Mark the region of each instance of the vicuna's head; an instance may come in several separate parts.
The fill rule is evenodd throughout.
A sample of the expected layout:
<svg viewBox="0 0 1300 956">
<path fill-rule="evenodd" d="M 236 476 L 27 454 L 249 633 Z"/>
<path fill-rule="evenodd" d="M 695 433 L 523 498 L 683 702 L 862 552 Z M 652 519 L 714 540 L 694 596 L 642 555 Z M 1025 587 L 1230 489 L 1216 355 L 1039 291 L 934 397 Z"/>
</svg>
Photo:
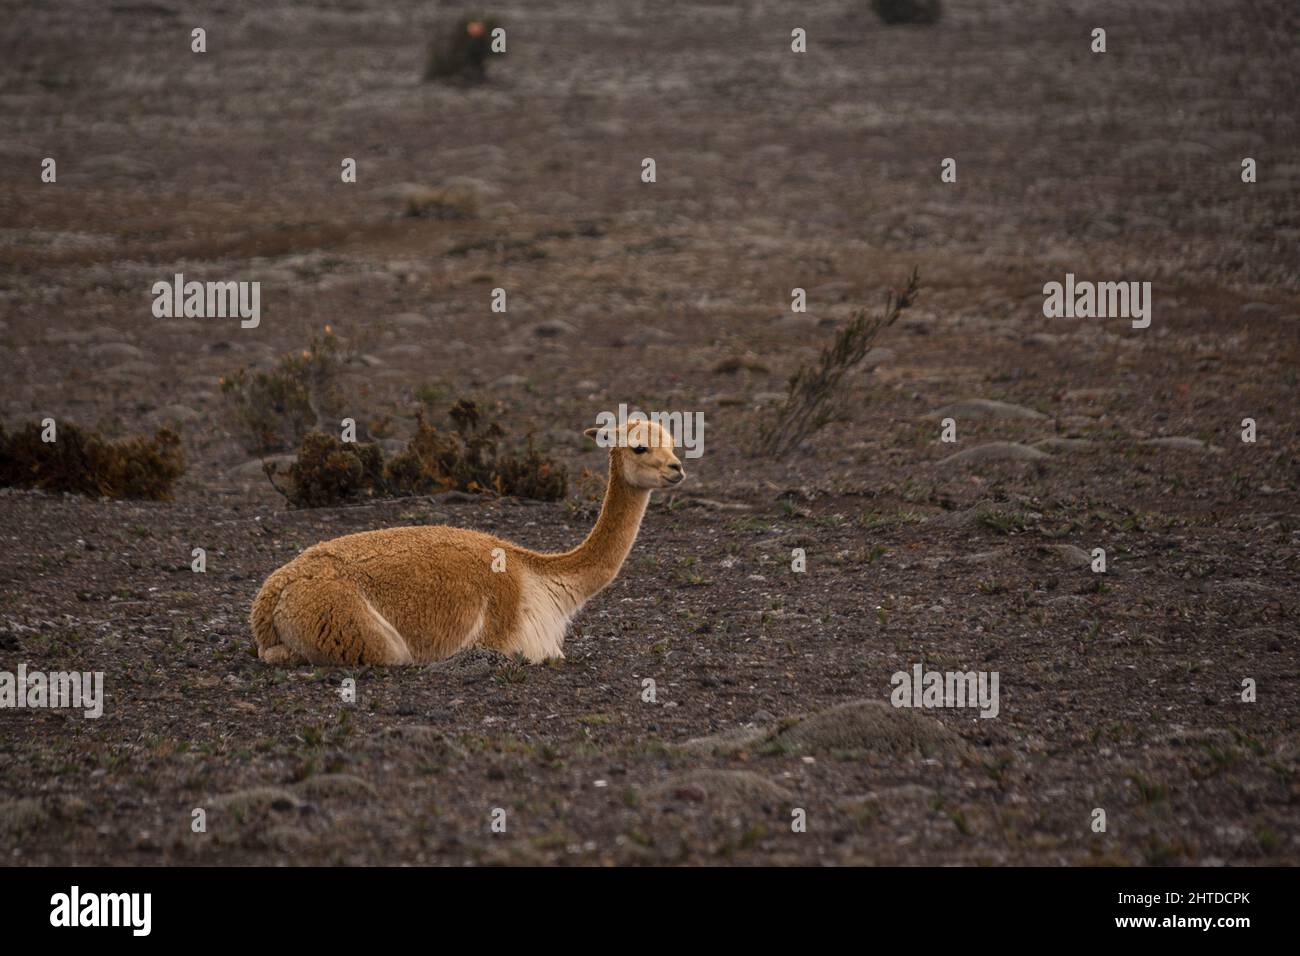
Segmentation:
<svg viewBox="0 0 1300 956">
<path fill-rule="evenodd" d="M 623 478 L 630 486 L 643 489 L 657 489 L 675 486 L 685 479 L 685 473 L 680 461 L 674 452 L 675 445 L 671 434 L 654 422 L 643 419 L 634 419 L 622 425 L 586 429 L 585 433 L 603 447 L 611 448 L 610 473 Z"/>
</svg>

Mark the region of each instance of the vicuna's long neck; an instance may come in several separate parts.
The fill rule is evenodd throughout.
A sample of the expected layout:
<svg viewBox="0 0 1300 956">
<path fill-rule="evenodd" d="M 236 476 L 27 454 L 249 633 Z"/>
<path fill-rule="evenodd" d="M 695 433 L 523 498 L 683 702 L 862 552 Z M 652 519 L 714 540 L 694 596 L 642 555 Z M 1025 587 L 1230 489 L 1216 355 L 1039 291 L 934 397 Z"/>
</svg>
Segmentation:
<svg viewBox="0 0 1300 956">
<path fill-rule="evenodd" d="M 595 526 L 587 537 L 577 548 L 565 553 L 547 556 L 545 569 L 547 573 L 562 581 L 566 589 L 582 603 L 601 590 L 614 580 L 634 543 L 650 497 L 650 490 L 631 487 L 623 478 L 615 450 L 611 450 L 609 458 L 609 476 L 603 504 Z"/>
</svg>

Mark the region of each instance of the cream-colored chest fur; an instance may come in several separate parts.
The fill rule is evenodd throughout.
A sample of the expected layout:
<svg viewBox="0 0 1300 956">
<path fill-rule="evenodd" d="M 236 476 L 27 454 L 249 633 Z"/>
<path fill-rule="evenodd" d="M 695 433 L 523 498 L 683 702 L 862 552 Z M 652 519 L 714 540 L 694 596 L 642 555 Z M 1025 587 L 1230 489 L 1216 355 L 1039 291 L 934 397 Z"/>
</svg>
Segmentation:
<svg viewBox="0 0 1300 956">
<path fill-rule="evenodd" d="M 563 656 L 563 643 L 570 621 L 580 608 L 580 603 L 564 584 L 546 580 L 530 572 L 523 580 L 520 605 L 505 652 L 523 654 L 529 661 L 536 662 Z"/>
</svg>

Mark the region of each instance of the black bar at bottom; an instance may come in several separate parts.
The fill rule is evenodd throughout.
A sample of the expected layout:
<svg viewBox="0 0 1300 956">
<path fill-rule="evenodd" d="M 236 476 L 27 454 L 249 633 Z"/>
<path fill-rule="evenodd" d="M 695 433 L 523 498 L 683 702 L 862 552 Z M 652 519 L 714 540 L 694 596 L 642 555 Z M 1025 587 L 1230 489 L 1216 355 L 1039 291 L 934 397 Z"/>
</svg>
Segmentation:
<svg viewBox="0 0 1300 956">
<path fill-rule="evenodd" d="M 38 936 L 52 941 L 76 932 L 80 941 L 119 939 L 214 943 L 285 940 L 300 944 L 375 943 L 375 933 L 406 929 L 418 933 L 472 929 L 494 944 L 516 933 L 615 941 L 642 930 L 652 939 L 688 941 L 715 937 L 733 944 L 749 936 L 770 944 L 772 933 L 795 932 L 801 939 L 850 931 L 869 941 L 939 939 L 964 927 L 984 940 L 1043 940 L 1035 934 L 1048 929 L 1056 939 L 1205 939 L 1230 944 L 1262 929 L 1277 932 L 1286 924 L 1281 911 L 1294 890 L 1293 869 L 622 869 L 446 869 L 52 868 L 0 870 L 0 920 L 7 943 Z"/>
</svg>

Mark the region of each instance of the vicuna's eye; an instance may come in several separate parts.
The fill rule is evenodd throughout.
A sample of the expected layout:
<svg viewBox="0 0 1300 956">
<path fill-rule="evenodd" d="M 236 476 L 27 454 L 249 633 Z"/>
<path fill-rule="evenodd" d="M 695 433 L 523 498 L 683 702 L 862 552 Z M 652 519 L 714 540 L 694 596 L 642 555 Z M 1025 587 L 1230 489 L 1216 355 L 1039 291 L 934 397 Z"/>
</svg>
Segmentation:
<svg viewBox="0 0 1300 956">
<path fill-rule="evenodd" d="M 646 453 L 648 449 L 644 446 L 632 446 L 632 450 L 635 454 L 640 455 Z"/>
</svg>

